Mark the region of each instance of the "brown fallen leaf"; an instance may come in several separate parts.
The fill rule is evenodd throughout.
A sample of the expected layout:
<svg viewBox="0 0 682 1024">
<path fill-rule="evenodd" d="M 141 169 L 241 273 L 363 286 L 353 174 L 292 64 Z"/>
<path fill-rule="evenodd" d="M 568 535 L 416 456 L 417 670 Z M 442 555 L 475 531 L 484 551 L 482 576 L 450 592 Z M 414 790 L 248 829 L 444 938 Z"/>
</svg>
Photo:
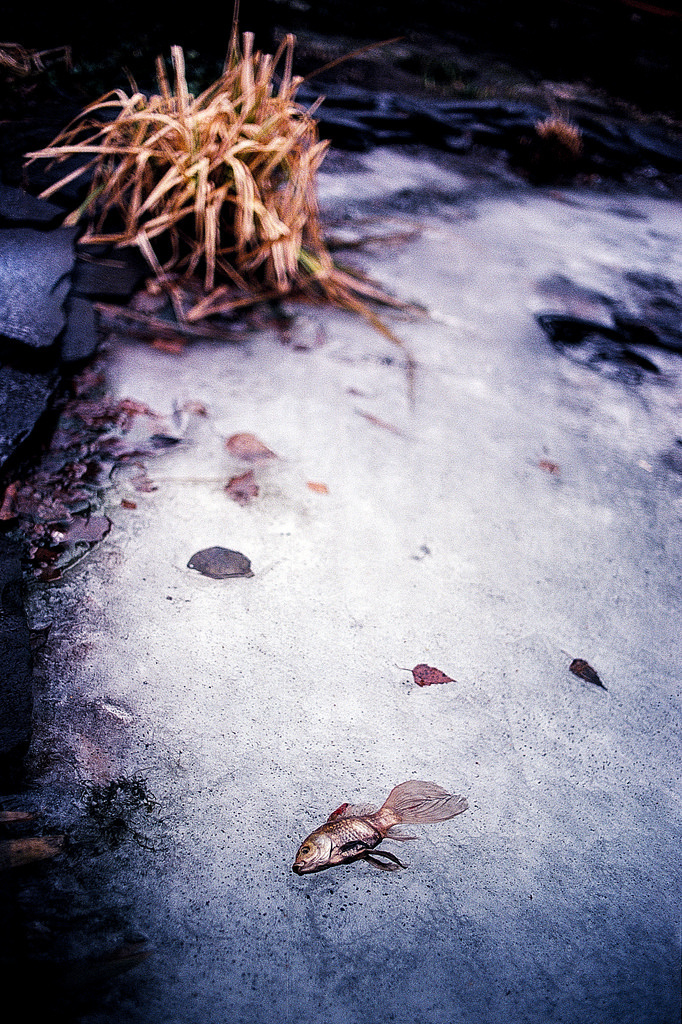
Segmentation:
<svg viewBox="0 0 682 1024">
<path fill-rule="evenodd" d="M 426 686 L 456 681 L 438 669 L 429 666 L 425 664 L 419 664 L 411 670 L 407 669 L 401 669 L 405 671 L 411 671 L 415 682 L 420 686 Z"/>
<path fill-rule="evenodd" d="M 253 434 L 246 432 L 235 434 L 228 438 L 225 445 L 230 454 L 246 462 L 258 463 L 279 457 Z"/>
<path fill-rule="evenodd" d="M 545 471 L 553 475 L 560 475 L 560 466 L 556 463 L 549 460 L 543 459 L 539 461 L 538 466 Z"/>
<path fill-rule="evenodd" d="M 240 552 L 216 546 L 196 552 L 188 562 L 188 567 L 193 569 L 208 577 L 215 579 L 222 579 L 236 577 L 252 577 L 251 564 L 249 559 Z"/>
<path fill-rule="evenodd" d="M 569 669 L 574 675 L 602 688 L 607 691 L 607 687 L 603 683 L 595 670 L 590 666 L 588 662 L 583 659 L 573 659 L 569 667 Z"/>
<path fill-rule="evenodd" d="M 125 509 L 132 510 L 137 508 L 137 503 L 129 499 L 121 499 L 121 507 Z"/>
<path fill-rule="evenodd" d="M 240 476 L 235 476 L 230 479 L 224 489 L 228 496 L 241 505 L 245 505 L 253 498 L 257 497 L 259 493 L 259 488 L 255 481 L 253 470 L 249 470 Z"/>
<path fill-rule="evenodd" d="M 311 490 L 316 493 L 323 494 L 328 494 L 329 492 L 327 485 L 321 482 L 309 481 L 307 483 L 307 487 Z"/>
<path fill-rule="evenodd" d="M 32 812 L 7 810 L 2 810 L 0 813 L 0 823 L 4 824 L 16 822 L 23 822 L 35 819 L 36 814 Z"/>
<path fill-rule="evenodd" d="M 0 871 L 24 865 L 36 861 L 50 858 L 56 855 L 62 850 L 65 840 L 64 836 L 55 835 L 51 836 L 34 837 L 4 840 L 0 841 Z"/>
<path fill-rule="evenodd" d="M 157 350 L 173 355 L 181 355 L 185 352 L 186 345 L 185 341 L 180 339 L 174 339 L 158 337 L 151 342 L 151 347 Z"/>
<path fill-rule="evenodd" d="M 158 490 L 158 485 L 151 480 L 143 466 L 139 466 L 136 472 L 131 475 L 130 481 L 134 489 L 141 493 L 151 493 Z"/>
<path fill-rule="evenodd" d="M 405 436 L 402 430 L 390 423 L 370 413 L 360 410 L 356 410 L 357 413 L 369 421 L 369 422 L 390 432 L 397 436 Z"/>
<path fill-rule="evenodd" d="M 7 485 L 4 494 L 0 511 L 0 520 L 9 520 L 15 517 L 15 513 L 14 500 L 16 496 L 18 487 L 17 481 Z"/>
</svg>

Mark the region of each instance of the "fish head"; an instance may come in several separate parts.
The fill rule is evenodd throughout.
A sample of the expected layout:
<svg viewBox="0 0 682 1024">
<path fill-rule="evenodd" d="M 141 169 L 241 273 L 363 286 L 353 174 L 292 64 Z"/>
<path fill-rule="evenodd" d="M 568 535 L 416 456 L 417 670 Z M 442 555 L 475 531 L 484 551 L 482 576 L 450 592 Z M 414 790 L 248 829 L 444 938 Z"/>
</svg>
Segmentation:
<svg viewBox="0 0 682 1024">
<path fill-rule="evenodd" d="M 302 844 L 297 853 L 292 869 L 297 874 L 309 873 L 321 870 L 335 862 L 333 858 L 333 845 L 331 837 L 321 830 L 311 834 Z"/>
</svg>

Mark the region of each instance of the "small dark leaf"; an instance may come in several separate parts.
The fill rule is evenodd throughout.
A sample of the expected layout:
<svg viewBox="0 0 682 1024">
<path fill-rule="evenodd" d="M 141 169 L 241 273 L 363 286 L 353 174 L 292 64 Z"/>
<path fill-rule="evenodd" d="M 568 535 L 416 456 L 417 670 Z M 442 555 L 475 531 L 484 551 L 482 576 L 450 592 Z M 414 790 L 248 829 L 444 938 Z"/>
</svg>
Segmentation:
<svg viewBox="0 0 682 1024">
<path fill-rule="evenodd" d="M 180 438 L 175 436 L 159 432 L 151 435 L 149 440 L 152 450 L 161 450 L 174 447 L 180 443 Z"/>
<path fill-rule="evenodd" d="M 252 577 L 251 564 L 249 559 L 239 552 L 221 547 L 212 547 L 200 551 L 194 554 L 188 563 L 188 567 L 196 570 L 202 574 L 214 579 L 222 579 L 234 577 Z"/>
<path fill-rule="evenodd" d="M 253 471 L 250 470 L 241 475 L 232 477 L 224 488 L 226 492 L 233 500 L 242 505 L 247 504 L 249 500 L 256 497 L 259 493 L 259 488 L 256 483 Z"/>
<path fill-rule="evenodd" d="M 131 476 L 130 481 L 136 491 L 142 493 L 151 493 L 158 490 L 158 485 L 149 477 L 145 468 L 140 465 L 135 473 Z"/>
<path fill-rule="evenodd" d="M 412 669 L 414 680 L 419 686 L 426 686 L 446 683 L 454 680 L 446 675 L 438 669 L 429 666 L 425 664 L 419 664 Z"/>
<path fill-rule="evenodd" d="M 574 659 L 569 666 L 570 671 L 576 676 L 585 680 L 606 690 L 607 689 L 594 669 L 590 666 L 588 662 L 582 659 Z"/>
</svg>

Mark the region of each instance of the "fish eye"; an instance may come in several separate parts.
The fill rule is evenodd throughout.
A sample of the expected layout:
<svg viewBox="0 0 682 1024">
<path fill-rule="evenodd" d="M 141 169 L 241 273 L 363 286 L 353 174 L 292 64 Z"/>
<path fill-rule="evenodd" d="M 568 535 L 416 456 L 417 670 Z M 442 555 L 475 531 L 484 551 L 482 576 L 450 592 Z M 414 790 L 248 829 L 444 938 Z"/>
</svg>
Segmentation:
<svg viewBox="0 0 682 1024">
<path fill-rule="evenodd" d="M 311 848 L 309 845 L 305 844 L 300 848 L 299 853 L 302 854 L 307 854 L 311 852 Z"/>
</svg>

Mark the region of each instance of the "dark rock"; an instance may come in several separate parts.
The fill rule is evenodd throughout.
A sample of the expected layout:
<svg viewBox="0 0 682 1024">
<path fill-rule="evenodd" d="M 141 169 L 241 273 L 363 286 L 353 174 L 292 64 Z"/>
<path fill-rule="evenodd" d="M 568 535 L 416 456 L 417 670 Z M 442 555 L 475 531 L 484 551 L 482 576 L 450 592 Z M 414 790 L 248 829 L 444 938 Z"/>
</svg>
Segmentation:
<svg viewBox="0 0 682 1024">
<path fill-rule="evenodd" d="M 661 453 L 660 460 L 664 467 L 668 470 L 682 476 L 682 439 L 676 438 L 674 444 Z"/>
<path fill-rule="evenodd" d="M 409 127 L 409 120 L 403 113 L 393 113 L 385 112 L 371 112 L 367 113 L 362 116 L 362 122 L 374 130 L 403 131 Z"/>
<path fill-rule="evenodd" d="M 238 577 L 253 577 L 250 560 L 240 552 L 216 546 L 196 552 L 188 562 L 188 567 L 194 569 L 203 575 L 215 579 L 222 579 Z"/>
<path fill-rule="evenodd" d="M 596 154 L 612 162 L 623 163 L 627 166 L 631 166 L 638 162 L 638 154 L 637 149 L 618 125 L 610 123 L 603 119 L 580 116 L 575 119 L 580 130 L 583 143 L 589 156 Z"/>
<path fill-rule="evenodd" d="M 682 170 L 682 140 L 672 138 L 663 130 L 654 126 L 642 126 L 631 124 L 626 127 L 627 135 L 640 156 L 654 165 L 670 170 Z"/>
<path fill-rule="evenodd" d="M 92 303 L 87 299 L 72 293 L 68 297 L 66 303 L 66 327 L 61 338 L 61 358 L 64 363 L 78 362 L 88 359 L 95 355 L 99 341 L 95 311 Z"/>
<path fill-rule="evenodd" d="M 361 110 L 366 111 L 373 108 L 376 94 L 370 90 L 355 86 L 340 83 L 326 83 L 317 81 L 314 88 L 306 85 L 300 88 L 298 92 L 298 99 L 303 102 L 315 102 L 320 95 L 324 95 L 324 102 L 321 109 L 327 108 L 342 107 L 347 110 Z"/>
<path fill-rule="evenodd" d="M 454 153 L 461 154 L 469 153 L 473 145 L 472 133 L 468 131 L 462 131 L 460 134 L 450 133 L 444 136 L 442 140 L 442 144 L 443 148 Z"/>
<path fill-rule="evenodd" d="M 472 114 L 478 119 L 506 116 L 510 110 L 516 108 L 496 99 L 470 99 L 444 102 L 440 105 L 443 112 L 455 112 L 459 113 L 468 112 Z"/>
<path fill-rule="evenodd" d="M 561 346 L 581 344 L 586 338 L 595 334 L 599 334 L 609 341 L 619 342 L 622 338 L 618 331 L 600 323 L 566 314 L 539 314 L 537 318 L 538 322 L 553 343 Z"/>
<path fill-rule="evenodd" d="M 615 324 L 619 331 L 629 339 L 632 343 L 640 345 L 666 347 L 661 345 L 661 340 L 656 332 L 649 326 L 637 318 L 626 315 L 621 315 L 615 312 L 613 318 Z M 678 347 L 682 351 L 682 344 Z"/>
<path fill-rule="evenodd" d="M 638 317 L 655 330 L 661 342 L 665 341 L 666 346 L 678 351 L 682 345 L 682 293 L 673 281 L 660 275 L 640 272 L 630 272 L 624 276 L 629 288 L 631 301 L 638 311 Z"/>
<path fill-rule="evenodd" d="M 373 142 L 371 134 L 361 120 L 352 117 L 348 114 L 327 111 L 320 114 L 319 123 L 319 133 L 321 137 L 333 140 L 334 144 L 341 148 L 359 152 L 368 151 L 371 147 Z"/>
<path fill-rule="evenodd" d="M 564 147 L 555 153 L 547 143 L 539 150 L 537 126 L 548 117 L 547 110 L 533 104 L 501 99 L 433 99 L 334 83 L 316 83 L 316 90 L 305 82 L 297 94 L 300 102 L 313 104 L 321 93 L 326 98 L 316 114 L 322 136 L 331 139 L 338 148 L 365 152 L 374 145 L 418 143 L 455 152 L 466 152 L 473 144 L 509 151 L 511 163 L 538 183 L 570 178 L 579 173 L 615 174 L 641 166 L 644 160 L 655 170 L 682 171 L 682 140 L 656 126 L 627 124 L 620 119 L 599 114 L 600 104 L 581 103 L 581 109 L 569 118 L 580 129 L 584 152 L 569 159 Z"/>
<path fill-rule="evenodd" d="M 22 596 L 21 544 L 6 536 L 0 536 L 0 657 L 3 661 L 0 676 L 0 790 L 9 791 L 15 788 L 21 777 L 22 759 L 28 747 L 31 734 L 32 698 L 32 671 L 29 630 L 24 611 Z"/>
<path fill-rule="evenodd" d="M 69 289 L 69 277 L 74 261 L 73 245 L 76 233 L 73 229 L 63 229 L 47 232 L 22 227 L 11 230 L 0 230 L 0 333 L 6 337 L 37 348 L 50 347 L 65 324 L 64 302 Z"/>
<path fill-rule="evenodd" d="M 611 312 L 613 304 L 611 297 L 600 292 L 578 284 L 566 275 L 559 273 L 555 273 L 547 276 L 537 282 L 536 288 L 538 292 L 549 300 L 558 301 L 566 306 L 565 312 L 569 312 L 574 316 L 581 316 L 586 320 L 593 322 L 597 318 L 606 326 L 611 326 L 612 322 Z"/>
<path fill-rule="evenodd" d="M 116 248 L 109 246 L 84 246 L 79 247 L 72 280 L 72 289 L 74 294 L 95 299 L 128 298 L 150 272 L 148 265 L 137 248 L 133 247 Z"/>
<path fill-rule="evenodd" d="M 0 458 L 0 470 L 31 435 L 38 422 L 49 408 L 56 393 L 60 380 L 59 373 L 55 369 L 42 373 L 34 373 L 6 364 L 0 366 Z"/>
<path fill-rule="evenodd" d="M 507 137 L 505 133 L 500 132 L 496 126 L 477 122 L 472 125 L 470 129 L 474 144 L 484 145 L 496 148 L 505 148 L 507 141 Z"/>
<path fill-rule="evenodd" d="M 566 314 L 538 314 L 537 320 L 556 348 L 572 360 L 599 372 L 605 377 L 631 384 L 639 383 L 645 373 L 657 375 L 660 371 L 657 365 L 647 356 L 633 348 L 629 343 L 629 337 L 617 329 Z"/>
<path fill-rule="evenodd" d="M 21 189 L 0 185 L 0 225 L 4 227 L 19 224 L 24 227 L 55 226 L 63 217 L 63 213 L 60 208 L 33 196 Z"/>
</svg>

